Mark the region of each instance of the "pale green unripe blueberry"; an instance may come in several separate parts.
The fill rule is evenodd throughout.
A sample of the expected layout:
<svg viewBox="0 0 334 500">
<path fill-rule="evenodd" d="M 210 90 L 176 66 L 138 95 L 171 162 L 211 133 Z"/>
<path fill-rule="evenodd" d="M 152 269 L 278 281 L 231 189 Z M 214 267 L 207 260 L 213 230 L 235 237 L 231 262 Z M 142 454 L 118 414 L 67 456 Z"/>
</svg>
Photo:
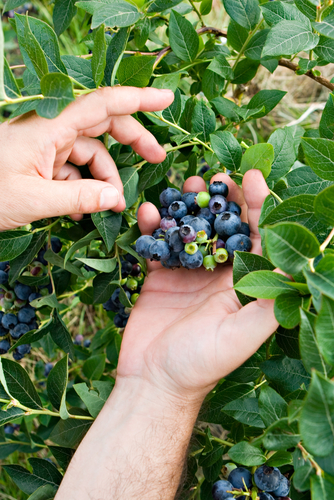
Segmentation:
<svg viewBox="0 0 334 500">
<path fill-rule="evenodd" d="M 206 270 L 213 271 L 217 266 L 217 264 L 213 256 L 211 255 L 207 255 L 206 257 L 205 255 L 203 262 L 203 266 L 204 266 Z"/>
<path fill-rule="evenodd" d="M 137 301 L 140 295 L 137 293 L 136 293 L 132 295 L 131 298 L 131 302 L 134 306 Z"/>
<path fill-rule="evenodd" d="M 228 258 L 228 254 L 227 250 L 223 248 L 218 248 L 220 249 L 217 249 L 216 253 L 214 256 L 215 261 L 218 263 L 222 263 L 226 262 Z"/>
<path fill-rule="evenodd" d="M 197 204 L 200 208 L 204 208 L 208 207 L 210 199 L 211 199 L 210 194 L 206 192 L 199 192 L 196 197 L 196 199 L 195 199 Z"/>
<path fill-rule="evenodd" d="M 233 463 L 228 463 L 224 465 L 221 470 L 222 474 L 225 479 L 228 479 L 228 477 L 232 470 L 236 469 L 237 467 L 237 465 Z"/>
<path fill-rule="evenodd" d="M 208 239 L 208 237 L 205 231 L 203 230 L 197 232 L 196 242 L 199 243 L 205 243 Z"/>
<path fill-rule="evenodd" d="M 128 278 L 126 284 L 127 288 L 128 288 L 133 291 L 137 289 L 138 287 L 138 281 L 133 278 Z"/>
<path fill-rule="evenodd" d="M 199 246 L 199 251 L 202 253 L 203 257 L 207 256 L 209 253 L 205 246 L 204 245 L 200 245 L 202 246 Z"/>
<path fill-rule="evenodd" d="M 186 244 L 184 248 L 185 252 L 189 254 L 190 255 L 194 255 L 198 250 L 198 245 L 194 242 Z"/>
</svg>

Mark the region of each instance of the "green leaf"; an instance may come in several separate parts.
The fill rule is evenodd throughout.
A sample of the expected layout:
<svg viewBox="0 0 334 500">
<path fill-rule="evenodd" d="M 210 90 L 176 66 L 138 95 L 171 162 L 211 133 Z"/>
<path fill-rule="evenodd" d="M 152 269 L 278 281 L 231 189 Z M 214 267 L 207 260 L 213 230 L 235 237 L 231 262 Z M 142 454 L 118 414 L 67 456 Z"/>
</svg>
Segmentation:
<svg viewBox="0 0 334 500">
<path fill-rule="evenodd" d="M 251 30 L 255 27 L 259 20 L 261 11 L 257 0 L 223 0 L 224 7 L 229 16 L 237 23 L 246 29 Z"/>
<path fill-rule="evenodd" d="M 262 464 L 266 462 L 266 457 L 260 449 L 256 447 L 251 445 L 245 441 L 241 441 L 229 449 L 228 454 L 231 459 L 232 460 L 237 463 L 248 467 L 257 466 Z"/>
<path fill-rule="evenodd" d="M 183 0 L 154 0 L 149 6 L 147 10 L 148 13 L 152 13 L 164 11 L 164 10 L 169 9 L 179 4 Z"/>
<path fill-rule="evenodd" d="M 189 158 L 188 160 L 189 166 L 184 174 L 184 180 L 192 176 L 196 176 L 197 172 L 197 162 L 198 158 L 196 153 L 193 153 Z"/>
<path fill-rule="evenodd" d="M 4 358 L 1 359 L 3 372 L 9 393 L 12 397 L 18 400 L 23 405 L 28 407 L 28 408 L 40 410 L 43 408 L 39 395 L 38 395 L 34 386 L 27 373 L 21 365 L 11 360 Z"/>
<path fill-rule="evenodd" d="M 154 88 L 163 89 L 169 89 L 173 91 L 175 93 L 178 86 L 181 78 L 181 74 L 179 73 L 172 73 L 170 74 L 162 75 L 161 77 L 157 78 L 155 78 L 151 86 Z"/>
<path fill-rule="evenodd" d="M 95 83 L 97 88 L 99 87 L 104 77 L 104 73 L 106 65 L 106 53 L 107 47 L 105 35 L 105 28 L 103 24 L 94 32 L 94 45 L 92 61 L 92 71 Z"/>
<path fill-rule="evenodd" d="M 64 356 L 60 361 L 58 361 L 51 371 L 48 377 L 47 382 L 47 390 L 49 399 L 54 408 L 60 411 L 61 418 L 65 419 L 69 418 L 69 416 L 66 405 L 66 392 L 68 380 L 68 356 Z"/>
<path fill-rule="evenodd" d="M 81 383 L 77 384 L 74 384 L 73 388 L 85 404 L 90 414 L 95 418 L 96 418 L 103 407 L 105 402 L 98 394 L 95 390 L 91 390 L 87 387 L 86 383 Z"/>
<path fill-rule="evenodd" d="M 96 229 L 95 229 L 76 242 L 70 247 L 65 256 L 64 261 L 64 265 L 66 266 L 67 261 L 71 258 L 74 253 L 81 248 L 88 246 L 90 242 L 98 238 L 99 238 L 100 234 L 98 230 Z"/>
<path fill-rule="evenodd" d="M 5 5 L 3 11 L 4 13 L 14 9 L 24 4 L 24 0 L 7 0 L 5 3 Z"/>
<path fill-rule="evenodd" d="M 29 496 L 28 500 L 50 500 L 54 499 L 55 493 L 56 495 L 57 490 L 55 487 L 50 484 L 46 484 L 42 486 L 41 486 L 36 490 Z"/>
<path fill-rule="evenodd" d="M 239 52 L 241 50 L 245 43 L 248 37 L 248 29 L 245 28 L 238 24 L 232 19 L 231 19 L 228 26 L 227 36 L 229 43 L 232 47 L 234 49 Z"/>
<path fill-rule="evenodd" d="M 198 134 L 198 137 L 205 142 L 208 142 L 211 134 L 213 133 L 216 127 L 216 121 L 215 114 L 210 105 L 203 100 L 199 100 L 195 105 L 192 117 L 192 132 Z"/>
<path fill-rule="evenodd" d="M 202 83 L 202 90 L 206 98 L 210 101 L 220 95 L 224 87 L 225 83 L 225 79 L 218 74 L 213 72 L 207 68 L 203 74 Z"/>
<path fill-rule="evenodd" d="M 334 300 L 334 255 L 326 255 L 319 263 L 316 267 L 314 272 L 309 271 L 305 269 L 304 273 L 309 284 L 320 292 Z"/>
<path fill-rule="evenodd" d="M 239 399 L 232 401 L 225 406 L 222 411 L 236 420 L 245 424 L 248 425 L 259 428 L 264 428 L 265 426 L 260 416 L 258 402 L 257 398 L 249 398 L 245 399 Z"/>
<path fill-rule="evenodd" d="M 263 446 L 268 450 L 272 450 L 276 451 L 280 450 L 285 451 L 286 449 L 293 448 L 299 443 L 301 438 L 299 434 L 298 435 L 297 425 L 293 423 L 289 424 L 287 418 L 284 418 L 271 425 L 266 431 L 263 440 Z"/>
<path fill-rule="evenodd" d="M 292 288 L 288 285 L 290 280 L 286 277 L 275 272 L 263 270 L 265 271 L 255 271 L 243 277 L 234 287 L 234 289 L 246 295 L 257 298 L 274 299 L 282 293 L 291 292 Z"/>
<path fill-rule="evenodd" d="M 291 132 L 289 128 L 285 128 L 283 129 L 277 129 L 270 137 L 268 141 L 274 148 L 274 161 L 271 167 L 271 171 L 268 177 L 267 182 L 273 181 L 275 182 L 277 181 L 288 173 L 293 165 L 296 159 L 296 155 L 294 149 L 294 141 Z"/>
<path fill-rule="evenodd" d="M 29 458 L 29 462 L 33 469 L 33 474 L 38 477 L 39 477 L 47 483 L 50 484 L 56 488 L 59 486 L 63 478 L 62 474 L 58 470 L 55 464 L 51 463 L 45 459 L 34 457 L 33 458 Z"/>
<path fill-rule="evenodd" d="M 18 230 L 19 231 L 5 231 L 0 233 L 0 261 L 10 260 L 14 259 L 20 255 L 26 250 L 30 243 L 33 237 L 32 233 L 27 232 Z"/>
<path fill-rule="evenodd" d="M 141 233 L 139 229 L 138 223 L 136 223 L 129 229 L 118 238 L 117 241 L 118 246 L 119 246 L 124 249 L 128 246 L 135 242 L 139 237 Z"/>
<path fill-rule="evenodd" d="M 50 435 L 50 440 L 59 445 L 60 446 L 74 448 L 80 443 L 84 436 L 91 426 L 92 422 L 91 420 L 75 419 L 70 418 L 66 420 L 59 420 L 55 427 L 53 429 Z M 88 417 L 87 412 L 79 408 L 71 409 L 71 414 Z"/>
<path fill-rule="evenodd" d="M 267 427 L 274 423 L 278 420 L 282 418 L 287 416 L 287 404 L 283 398 L 273 389 L 266 385 L 261 388 L 261 392 L 259 398 L 259 405 L 260 415 L 263 421 Z"/>
<path fill-rule="evenodd" d="M 126 202 L 126 208 L 129 208 L 137 201 L 139 193 L 138 186 L 139 181 L 139 177 L 137 169 L 129 167 L 127 168 L 122 168 L 119 172 L 120 177 L 122 181 L 124 189 L 124 195 Z"/>
<path fill-rule="evenodd" d="M 270 227 L 265 228 L 266 247 L 269 256 L 274 265 L 289 274 L 295 274 L 301 271 L 303 267 L 307 264 L 309 259 L 315 258 L 320 252 L 320 245 L 313 233 L 306 228 L 298 224 L 283 222 Z"/>
<path fill-rule="evenodd" d="M 328 97 L 328 99 L 321 117 L 319 128 L 320 136 L 327 139 L 334 140 L 334 95 L 332 92 Z"/>
<path fill-rule="evenodd" d="M 239 169 L 242 157 L 242 149 L 239 143 L 236 139 L 231 132 L 223 131 L 224 132 L 218 131 L 213 134 L 211 134 L 210 139 L 211 144 L 214 151 L 219 160 L 227 169 L 235 171 Z"/>
<path fill-rule="evenodd" d="M 302 194 L 317 195 L 325 188 L 332 184 L 330 181 L 326 181 L 317 176 L 312 170 L 309 166 L 302 166 L 302 167 L 294 169 L 286 175 L 286 180 L 288 184 L 288 188 L 281 193 L 284 199 Z"/>
<path fill-rule="evenodd" d="M 211 12 L 213 0 L 201 0 L 200 9 L 200 13 L 203 15 L 207 15 Z"/>
<path fill-rule="evenodd" d="M 226 377 L 228 381 L 229 380 L 241 383 L 253 382 L 258 379 L 261 374 L 260 364 L 262 363 L 263 359 L 259 353 L 256 353 L 252 356 L 244 363 L 238 368 L 231 373 Z"/>
<path fill-rule="evenodd" d="M 108 47 L 106 57 L 105 80 L 107 85 L 111 85 L 111 82 L 114 69 L 116 72 L 117 64 L 121 62 L 119 61 L 126 48 L 130 32 L 130 28 L 121 28 L 113 37 Z"/>
<path fill-rule="evenodd" d="M 299 424 L 304 446 L 313 454 L 319 456 L 327 456 L 332 452 L 334 443 L 334 383 L 326 379 L 320 374 L 313 372 L 312 377 L 312 381 L 302 410 Z"/>
<path fill-rule="evenodd" d="M 263 257 L 251 253 L 245 252 L 235 252 L 234 256 L 233 271 L 233 283 L 235 284 L 245 276 L 253 271 L 264 270 L 273 271 L 275 267 L 268 260 Z M 245 305 L 255 299 L 246 296 L 237 291 L 236 292 L 238 298 L 242 305 Z"/>
<path fill-rule="evenodd" d="M 197 34 L 191 23 L 184 17 L 176 11 L 172 10 L 169 23 L 169 42 L 174 53 L 182 60 L 186 62 L 192 62 L 195 58 L 197 54 L 199 46 L 199 39 Z"/>
<path fill-rule="evenodd" d="M 227 99 L 223 97 L 218 97 L 214 99 L 213 99 L 210 104 L 214 106 L 218 113 L 232 121 L 236 122 L 240 121 L 240 119 L 237 113 L 239 108 L 234 102 Z"/>
<path fill-rule="evenodd" d="M 108 27 L 127 27 L 132 25 L 136 23 L 140 17 L 140 14 L 136 6 L 122 0 L 117 0 L 117 2 L 110 4 L 104 5 L 99 8 L 94 10 L 91 28 L 94 29 L 98 27 L 104 23 Z"/>
<path fill-rule="evenodd" d="M 259 66 L 259 62 L 250 60 L 245 58 L 239 62 L 234 70 L 234 80 L 231 82 L 234 84 L 242 84 L 247 83 L 254 78 L 257 72 Z"/>
<path fill-rule="evenodd" d="M 295 3 L 298 9 L 308 18 L 312 21 L 316 20 L 317 12 L 317 2 L 314 0 L 295 0 Z"/>
<path fill-rule="evenodd" d="M 181 115 L 182 107 L 181 94 L 179 89 L 176 89 L 175 93 L 175 97 L 174 100 L 170 106 L 163 111 L 162 116 L 167 120 L 173 123 L 177 124 L 179 120 Z M 193 113 L 195 106 L 198 101 L 194 99 L 195 100 L 190 100 L 189 98 L 186 104 L 185 109 L 186 111 L 188 103 L 189 102 L 193 103 L 192 104 L 191 109 L 191 113 L 189 117 L 190 121 L 192 119 Z"/>
<path fill-rule="evenodd" d="M 284 20 L 293 21 L 301 21 L 308 24 L 308 20 L 294 4 L 290 4 L 286 2 L 280 1 L 274 1 L 272 2 L 268 2 L 262 5 L 261 6 L 264 18 L 266 22 L 269 26 L 273 26 Z"/>
<path fill-rule="evenodd" d="M 56 459 L 60 467 L 64 470 L 66 470 L 70 462 L 73 457 L 75 450 L 74 450 L 70 448 L 66 448 L 57 446 L 49 446 L 49 449 L 53 455 Z"/>
<path fill-rule="evenodd" d="M 73 274 L 77 275 L 77 276 L 81 277 L 83 276 L 80 270 L 75 265 L 70 262 L 66 261 L 66 265 L 64 260 L 60 255 L 53 252 L 52 249 L 48 249 L 45 253 L 44 256 L 45 260 L 49 262 L 54 265 L 66 270 Z"/>
<path fill-rule="evenodd" d="M 299 389 L 304 385 L 308 387 L 310 380 L 310 376 L 305 369 L 302 361 L 286 357 L 277 357 L 263 362 L 260 366 L 267 379 L 271 381 L 279 392 L 283 396 Z"/>
<path fill-rule="evenodd" d="M 320 351 L 319 344 L 315 332 L 315 326 L 316 316 L 308 312 L 301 309 L 300 313 L 301 317 L 301 323 L 299 339 L 301 357 L 306 370 L 310 373 L 315 369 L 327 376 L 327 367 Z"/>
<path fill-rule="evenodd" d="M 41 78 L 49 72 L 48 68 L 48 64 L 44 53 L 40 45 L 31 30 L 29 23 L 29 18 L 25 16 L 24 27 L 24 47 L 33 66 L 39 78 Z M 20 43 L 20 37 L 19 40 Z"/>
<path fill-rule="evenodd" d="M 106 358 L 105 354 L 99 354 L 92 356 L 86 360 L 83 366 L 83 372 L 88 379 L 93 380 L 91 379 L 98 380 L 99 380 L 103 374 L 105 368 Z"/>
<path fill-rule="evenodd" d="M 140 48 L 144 47 L 147 41 L 150 34 L 151 28 L 151 22 L 150 18 L 146 17 L 142 18 L 144 19 L 139 20 L 136 24 L 134 31 L 134 39 L 135 45 L 139 48 Z"/>
<path fill-rule="evenodd" d="M 302 307 L 303 303 L 303 297 L 294 292 L 293 292 L 280 295 L 275 299 L 274 312 L 277 320 L 283 328 L 290 329 L 295 328 L 299 324 L 300 320 L 300 314 L 299 307 Z"/>
<path fill-rule="evenodd" d="M 19 345 L 29 344 L 35 342 L 37 342 L 47 335 L 51 331 L 52 323 L 52 319 L 51 319 L 39 329 L 28 332 L 21 337 L 20 338 L 11 348 L 9 352 L 11 352 L 15 350 Z"/>
<path fill-rule="evenodd" d="M 302 140 L 302 145 L 305 156 L 308 163 L 312 169 L 317 175 L 323 179 L 327 180 L 334 181 L 334 142 L 328 140 L 323 138 L 307 138 L 303 137 Z"/>
<path fill-rule="evenodd" d="M 256 145 L 249 147 L 244 154 L 241 161 L 240 171 L 243 175 L 247 171 L 251 169 L 259 169 L 262 173 L 265 179 L 270 173 L 272 164 L 274 160 L 274 147 L 270 144 L 256 144 Z"/>
<path fill-rule="evenodd" d="M 328 62 L 333 63 L 334 61 L 334 40 L 326 37 L 324 36 L 320 36 L 319 44 L 315 47 L 314 51 L 316 55 L 317 55 L 319 59 L 323 59 Z"/>
<path fill-rule="evenodd" d="M 334 186 L 329 186 L 318 194 L 315 199 L 314 206 L 315 214 L 325 222 L 334 227 Z"/>
<path fill-rule="evenodd" d="M 334 301 L 331 299 L 324 296 L 323 295 L 321 303 L 321 308 L 318 314 L 315 325 L 316 337 L 319 347 L 319 349 L 326 362 L 333 366 L 334 364 Z"/>
<path fill-rule="evenodd" d="M 161 182 L 169 170 L 173 162 L 173 154 L 169 153 L 164 161 L 158 164 L 153 164 L 147 163 L 140 171 L 139 176 L 138 191 L 141 192 Z M 134 240 L 131 242 L 132 244 Z"/>
<path fill-rule="evenodd" d="M 325 477 L 320 476 L 316 475 L 312 475 L 311 480 L 311 492 L 313 500 L 331 500 L 334 495 L 334 483 L 330 480 Z"/>
<path fill-rule="evenodd" d="M 72 339 L 66 326 L 55 308 L 52 313 L 52 322 L 50 326 L 50 333 L 53 340 L 64 352 L 69 354 L 70 358 L 73 359 L 74 357 L 74 351 Z"/>
<path fill-rule="evenodd" d="M 123 59 L 120 64 L 117 73 L 117 77 L 120 85 L 125 86 L 146 87 L 150 80 L 152 74 L 155 57 L 151 56 L 134 56 Z"/>
<path fill-rule="evenodd" d="M 14 76 L 6 59 L 4 57 L 4 64 L 3 68 L 4 72 L 3 75 L 4 89 L 7 97 L 15 99 L 21 96 L 21 93 L 16 80 Z M 3 100 L 5 96 L 1 97 L 1 79 L 2 81 L 1 72 L 0 68 L 0 97 Z M 1 62 L 1 39 L 0 42 L 0 67 L 2 69 Z M 1 37 L 1 24 L 0 26 L 0 39 Z"/>
<path fill-rule="evenodd" d="M 326 37 L 332 39 L 334 39 L 334 14 L 332 13 L 320 22 L 313 22 L 312 24 L 315 30 Z"/>
<path fill-rule="evenodd" d="M 219 75 L 225 79 L 230 80 L 232 80 L 234 77 L 233 71 L 230 65 L 227 60 L 223 54 L 219 54 L 212 60 L 207 69 Z"/>
<path fill-rule="evenodd" d="M 92 268 L 105 273 L 109 273 L 113 271 L 116 267 L 117 263 L 117 258 L 103 259 L 81 258 L 78 257 L 77 260 L 84 263 Z"/>
<path fill-rule="evenodd" d="M 258 31 L 250 40 L 244 52 L 244 55 L 249 59 L 253 60 L 258 61 L 261 59 L 263 48 L 265 44 L 268 34 L 270 30 L 268 29 L 265 29 Z"/>
<path fill-rule="evenodd" d="M 44 99 L 39 102 L 36 108 L 37 114 L 42 117 L 50 119 L 57 117 L 74 99 L 73 87 L 71 79 L 67 76 L 60 73 L 50 73 L 41 78 L 41 88 Z"/>
<path fill-rule="evenodd" d="M 319 43 L 319 36 L 313 33 L 309 23 L 298 21 L 284 20 L 273 26 L 269 33 L 262 53 L 262 57 L 267 56 L 272 56 L 272 57 L 284 55 L 291 55 L 299 52 L 313 49 Z"/>
<path fill-rule="evenodd" d="M 13 407 L 11 408 L 10 408 L 5 411 L 0 409 L 0 426 L 4 426 L 5 424 L 14 420 L 24 415 L 25 411 L 19 408 Z"/>
<path fill-rule="evenodd" d="M 118 266 L 115 271 L 107 274 L 103 273 L 95 277 L 93 281 L 94 293 L 94 304 L 98 304 L 106 302 L 111 296 L 115 289 L 119 287 L 119 277 Z"/>
<path fill-rule="evenodd" d="M 102 237 L 107 249 L 109 253 L 113 246 L 120 231 L 122 219 L 122 215 L 118 213 L 113 213 L 107 217 L 103 217 L 103 212 L 92 214 L 92 220 L 97 229 Z"/>
<path fill-rule="evenodd" d="M 292 463 L 292 454 L 288 452 L 284 451 L 279 451 L 270 456 L 266 463 L 269 467 L 280 467 L 284 465 L 291 465 Z"/>
<path fill-rule="evenodd" d="M 76 0 L 55 0 L 55 4 L 53 14 L 53 21 L 56 34 L 59 36 L 69 27 L 72 20 L 77 13 L 77 9 L 75 6 Z"/>
<path fill-rule="evenodd" d="M 53 482 L 45 480 L 45 479 L 34 473 L 32 473 L 23 467 L 19 465 L 5 465 L 4 468 L 16 485 L 25 493 L 29 495 L 42 486 L 48 484 L 54 484 Z"/>
</svg>

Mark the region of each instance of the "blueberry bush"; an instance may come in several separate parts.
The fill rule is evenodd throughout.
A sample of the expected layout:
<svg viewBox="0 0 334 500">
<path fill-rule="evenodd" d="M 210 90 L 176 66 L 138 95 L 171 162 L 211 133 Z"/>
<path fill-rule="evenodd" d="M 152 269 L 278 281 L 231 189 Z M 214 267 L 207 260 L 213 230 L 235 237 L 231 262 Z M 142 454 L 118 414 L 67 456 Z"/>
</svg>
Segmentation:
<svg viewBox="0 0 334 500">
<path fill-rule="evenodd" d="M 208 183 L 216 172 L 227 172 L 239 185 L 246 170 L 261 169 L 270 190 L 260 217 L 263 257 L 240 251 L 240 236 L 225 265 L 229 265 L 234 249 L 233 272 L 236 293 L 243 306 L 256 298 L 275 299 L 275 314 L 280 326 L 273 336 L 242 366 L 219 383 L 204 401 L 189 452 L 186 477 L 179 498 L 205 500 L 230 498 L 254 499 L 333 500 L 334 490 L 334 249 L 331 245 L 334 229 L 334 83 L 322 75 L 334 61 L 334 15 L 333 0 L 297 0 L 291 1 L 223 0 L 224 26 L 212 14 L 212 0 L 158 0 L 127 2 L 123 0 L 74 0 L 34 1 L 8 0 L 4 1 L 0 34 L 0 108 L 2 121 L 34 110 L 40 116 L 53 119 L 78 96 L 92 92 L 99 87 L 118 85 L 169 88 L 176 94 L 173 104 L 163 112 L 139 113 L 135 116 L 166 147 L 167 159 L 159 165 L 150 164 L 107 135 L 100 138 L 115 161 L 124 185 L 127 208 L 122 214 L 107 212 L 86 215 L 80 223 L 66 217 L 42 220 L 17 230 L 0 232 L 0 458 L 2 462 L 0 484 L 16 498 L 53 499 L 74 452 L 112 390 L 123 331 L 146 275 L 145 248 L 135 245 L 140 235 L 136 219 L 137 208 L 145 199 L 159 207 L 165 224 L 155 234 L 160 258 L 166 250 L 164 231 L 168 230 L 169 207 L 176 201 L 176 216 L 183 214 L 180 198 L 165 200 L 166 193 L 181 189 L 184 179 L 201 174 Z M 245 90 L 261 71 L 274 74 L 281 67 L 289 69 L 297 84 L 301 74 L 329 93 L 319 124 L 304 129 L 298 124 L 259 133 L 254 129 L 286 96 L 281 89 L 258 89 L 250 99 Z M 217 209 L 221 199 L 212 202 L 201 192 L 196 207 L 186 213 L 210 221 L 210 230 L 228 225 Z M 226 261 L 225 238 L 221 238 L 208 260 L 208 272 L 216 267 L 215 251 Z M 196 245 L 188 218 L 182 233 L 190 257 Z M 229 208 L 235 233 L 248 233 L 241 231 L 233 203 Z M 221 187 L 210 195 L 225 197 Z M 86 166 L 81 166 L 83 177 L 90 175 Z M 273 272 L 278 266 L 286 275 Z"/>
</svg>

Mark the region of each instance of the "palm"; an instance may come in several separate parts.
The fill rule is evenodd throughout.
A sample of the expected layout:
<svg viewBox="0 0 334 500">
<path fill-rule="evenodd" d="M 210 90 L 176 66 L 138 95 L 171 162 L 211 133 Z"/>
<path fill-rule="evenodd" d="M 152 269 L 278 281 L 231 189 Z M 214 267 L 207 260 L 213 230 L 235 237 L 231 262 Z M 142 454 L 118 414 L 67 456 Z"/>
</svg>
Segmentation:
<svg viewBox="0 0 334 500">
<path fill-rule="evenodd" d="M 161 373 L 168 383 L 185 390 L 198 389 L 207 390 L 220 379 L 236 368 L 247 359 L 276 328 L 271 301 L 256 301 L 242 308 L 233 289 L 232 268 L 230 264 L 217 267 L 214 272 L 209 272 L 202 268 L 190 271 L 185 269 L 167 270 L 154 263 L 146 280 L 139 299 L 132 313 L 124 336 L 118 371 L 119 375 L 144 377 L 150 380 L 161 379 Z M 253 250 L 260 251 L 260 242 L 256 224 L 256 230 L 253 234 Z M 152 210 L 146 219 L 154 223 L 154 207 L 144 205 L 143 210 Z M 142 220 L 139 215 L 139 221 L 145 232 L 145 214 Z M 249 210 L 249 219 L 253 218 Z"/>
</svg>

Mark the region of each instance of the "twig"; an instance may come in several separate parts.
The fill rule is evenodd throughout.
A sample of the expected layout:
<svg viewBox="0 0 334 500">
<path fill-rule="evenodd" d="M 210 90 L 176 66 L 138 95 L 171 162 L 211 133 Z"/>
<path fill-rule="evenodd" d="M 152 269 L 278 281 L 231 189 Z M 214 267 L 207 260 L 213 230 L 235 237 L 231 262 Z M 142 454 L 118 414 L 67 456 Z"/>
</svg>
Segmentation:
<svg viewBox="0 0 334 500">
<path fill-rule="evenodd" d="M 305 73 L 305 77 L 306 76 L 310 78 L 331 90 L 334 90 L 334 84 L 332 83 L 327 79 L 321 76 L 316 76 L 312 73 L 311 69 Z M 294 63 L 286 59 L 283 58 L 279 60 L 278 64 L 283 67 L 285 67 L 295 72 L 296 72 L 298 66 Z"/>
<path fill-rule="evenodd" d="M 323 253 L 326 248 L 329 244 L 334 236 L 334 228 L 333 228 L 328 236 L 325 241 L 321 244 L 320 249 L 321 252 Z"/>
</svg>

